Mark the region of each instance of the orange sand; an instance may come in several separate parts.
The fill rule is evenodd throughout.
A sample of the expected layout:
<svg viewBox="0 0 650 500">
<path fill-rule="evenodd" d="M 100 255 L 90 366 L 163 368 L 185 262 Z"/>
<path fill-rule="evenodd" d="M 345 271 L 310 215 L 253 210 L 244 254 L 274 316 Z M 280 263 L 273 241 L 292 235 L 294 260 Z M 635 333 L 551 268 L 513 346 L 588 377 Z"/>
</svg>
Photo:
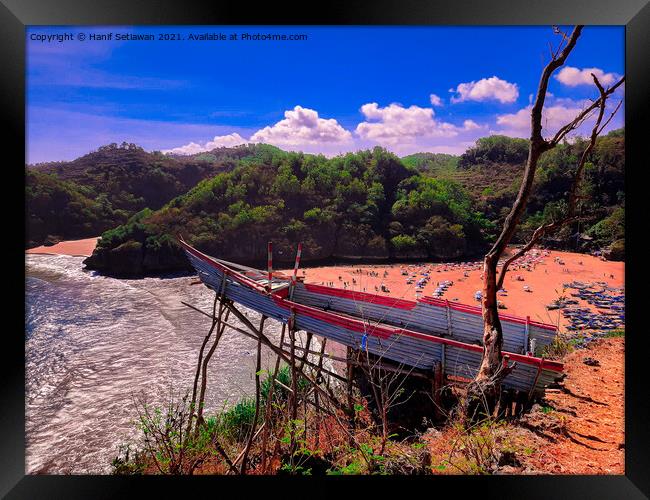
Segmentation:
<svg viewBox="0 0 650 500">
<path fill-rule="evenodd" d="M 41 246 L 26 250 L 26 253 L 31 254 L 65 255 L 80 256 L 90 256 L 95 248 L 99 237 L 77 240 L 63 241 L 57 244 L 50 246 Z"/>
<path fill-rule="evenodd" d="M 562 285 L 573 281 L 588 282 L 607 282 L 609 286 L 624 287 L 624 263 L 605 261 L 590 255 L 552 251 L 537 251 L 537 258 L 532 253 L 527 257 L 531 262 L 528 270 L 512 264 L 503 285 L 508 294 L 497 298 L 508 307 L 499 311 L 547 323 L 565 325 L 565 319 L 560 315 L 559 310 L 547 311 L 545 306 L 562 294 Z M 305 282 L 326 285 L 333 281 L 333 287 L 344 288 L 345 281 L 349 290 L 362 291 L 411 300 L 416 298 L 416 284 L 423 271 L 428 268 L 430 273 L 429 283 L 423 288 L 422 296 L 432 296 L 438 282 L 449 280 L 454 283 L 441 297 L 452 302 L 479 305 L 473 295 L 482 288 L 482 266 L 481 261 L 467 264 L 464 270 L 453 264 L 439 263 L 425 264 L 355 265 L 309 268 L 299 271 L 299 276 L 305 276 Z M 402 270 L 418 273 L 413 284 L 406 285 L 408 277 L 401 274 Z M 381 292 L 381 284 L 387 285 L 391 293 Z M 580 300 L 580 307 L 589 307 L 586 302 Z M 569 294 L 576 291 L 569 289 L 564 294 L 571 298 Z M 368 272 L 378 273 L 377 277 L 369 276 Z M 529 287 L 530 293 L 523 290 L 525 285 Z M 521 276 L 524 281 L 517 281 L 516 276 Z M 564 264 L 557 263 L 556 257 L 562 260 Z M 361 273 L 353 272 L 360 269 Z M 387 276 L 383 277 L 386 270 Z"/>
</svg>

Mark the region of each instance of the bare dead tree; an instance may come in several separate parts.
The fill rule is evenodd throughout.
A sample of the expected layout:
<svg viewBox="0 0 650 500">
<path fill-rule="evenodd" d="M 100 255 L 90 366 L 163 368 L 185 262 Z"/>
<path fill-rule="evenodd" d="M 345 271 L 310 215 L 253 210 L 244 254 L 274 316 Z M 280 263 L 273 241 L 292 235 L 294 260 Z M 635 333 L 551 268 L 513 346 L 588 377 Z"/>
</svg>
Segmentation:
<svg viewBox="0 0 650 500">
<path fill-rule="evenodd" d="M 407 368 L 402 362 L 396 366 L 387 365 L 381 362 L 381 356 L 377 359 L 371 359 L 368 352 L 362 350 L 358 355 L 358 364 L 369 384 L 376 407 L 376 414 L 380 423 L 381 431 L 380 447 L 378 455 L 383 455 L 390 436 L 390 426 L 389 415 L 392 409 L 407 402 L 414 394 L 406 394 L 404 386 L 407 381 L 414 373 L 415 367 Z"/>
<path fill-rule="evenodd" d="M 579 191 L 582 179 L 582 175 L 589 155 L 595 146 L 598 137 L 620 108 L 623 101 L 621 100 L 606 121 L 602 123 L 605 113 L 606 102 L 608 95 L 596 76 L 592 73 L 592 77 L 600 95 L 597 117 L 591 132 L 589 141 L 580 158 L 572 181 L 572 185 L 568 194 L 568 204 L 565 213 L 560 218 L 542 224 L 535 230 L 527 243 L 520 249 L 506 260 L 501 268 L 497 282 L 497 290 L 502 288 L 507 270 L 512 263 L 524 255 L 538 242 L 544 237 L 558 230 L 565 225 L 578 219 L 576 212 L 578 203 L 580 198 Z M 616 86 L 623 82 L 623 77 Z"/>
<path fill-rule="evenodd" d="M 502 232 L 484 258 L 483 286 L 481 303 L 484 325 L 482 362 L 475 378 L 468 386 L 468 392 L 464 410 L 465 416 L 471 420 L 475 418 L 483 400 L 486 404 L 484 409 L 487 414 L 493 413 L 499 396 L 501 382 L 515 366 L 504 365 L 502 355 L 503 335 L 498 313 L 497 291 L 502 283 L 510 263 L 527 252 L 541 237 L 573 219 L 578 196 L 578 188 L 587 156 L 591 152 L 597 138 L 611 118 L 601 126 L 607 99 L 624 81 L 624 77 L 612 86 L 605 90 L 594 76 L 594 80 L 601 96 L 582 110 L 573 120 L 561 127 L 551 139 L 545 139 L 542 135 L 542 115 L 549 81 L 553 73 L 562 66 L 575 46 L 584 26 L 576 26 L 569 36 L 557 29 L 553 30 L 563 37 L 555 50 L 551 50 L 551 59 L 542 72 L 535 101 L 531 110 L 531 132 L 528 155 L 521 184 L 516 199 L 510 212 L 504 222 Z M 499 277 L 497 273 L 498 262 L 504 253 L 514 234 L 525 209 L 532 190 L 538 162 L 542 154 L 555 147 L 571 132 L 575 130 L 591 116 L 598 109 L 597 123 L 592 132 L 590 143 L 580 159 L 569 198 L 569 209 L 563 219 L 542 225 L 533 234 L 531 240 L 504 265 Z M 617 112 L 618 106 L 612 116 Z"/>
</svg>

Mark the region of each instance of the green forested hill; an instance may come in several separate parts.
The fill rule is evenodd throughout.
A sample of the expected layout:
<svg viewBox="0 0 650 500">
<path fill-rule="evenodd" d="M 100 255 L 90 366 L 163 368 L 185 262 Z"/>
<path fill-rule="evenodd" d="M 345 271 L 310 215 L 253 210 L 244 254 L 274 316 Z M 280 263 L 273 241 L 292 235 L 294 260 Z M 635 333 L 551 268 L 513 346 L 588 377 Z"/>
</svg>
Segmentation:
<svg viewBox="0 0 650 500">
<path fill-rule="evenodd" d="M 480 214 L 472 210 L 470 197 L 460 186 L 452 181 L 421 176 L 395 156 L 380 148 L 328 159 L 323 156 L 284 152 L 274 148 L 253 159 L 241 161 L 236 168 L 200 182 L 195 188 L 171 201 L 158 211 L 143 211 L 125 225 L 104 234 L 94 255 L 86 261 L 88 267 L 120 273 L 140 273 L 183 267 L 185 262 L 173 239 L 180 234 L 190 243 L 208 253 L 239 262 L 259 262 L 265 257 L 267 241 L 273 240 L 276 259 L 287 262 L 292 259 L 297 242 L 302 241 L 304 260 L 337 257 L 363 257 L 416 256 L 432 258 L 456 258 L 481 249 L 484 241 L 482 231 L 489 225 Z"/>
<path fill-rule="evenodd" d="M 403 163 L 408 166 L 415 168 L 418 172 L 436 176 L 448 174 L 456 171 L 459 159 L 459 157 L 454 155 L 437 153 L 415 153 L 401 158 Z"/>
<path fill-rule="evenodd" d="M 548 238 L 545 243 L 553 247 L 582 251 L 613 248 L 612 258 L 622 258 L 624 246 L 625 164 L 625 138 L 623 128 L 599 138 L 593 151 L 587 161 L 581 185 L 582 207 L 580 220 Z M 439 169 L 436 173 L 430 174 L 424 169 L 423 174 L 452 180 L 463 186 L 473 200 L 475 209 L 482 213 L 495 229 L 500 228 L 516 197 L 522 177 L 527 154 L 528 140 L 514 139 L 503 136 L 490 136 L 478 140 L 475 146 L 469 149 L 457 159 L 456 168 Z M 586 146 L 585 141 L 579 138 L 573 142 L 561 144 L 540 157 L 532 195 L 527 206 L 527 211 L 516 237 L 516 242 L 524 241 L 542 222 L 558 215 L 564 208 L 577 163 Z M 488 233 L 488 240 L 496 233 Z"/>
<path fill-rule="evenodd" d="M 44 243 L 49 236 L 59 239 L 75 239 L 95 236 L 119 224 L 126 222 L 130 214 L 123 210 L 114 210 L 104 194 L 97 196 L 94 191 L 70 181 L 63 181 L 54 174 L 48 174 L 32 170 L 26 171 L 27 229 L 27 246 L 35 246 Z"/>
<path fill-rule="evenodd" d="M 421 153 L 399 158 L 380 148 L 328 158 L 324 156 L 285 152 L 268 144 L 222 148 L 192 156 L 173 156 L 147 152 L 131 144 L 107 146 L 71 162 L 34 165 L 27 168 L 28 245 L 41 244 L 49 234 L 63 239 L 92 236 L 106 230 L 94 255 L 87 262 L 89 267 L 118 274 L 139 274 L 185 268 L 186 262 L 175 241 L 179 235 L 206 252 L 236 261 L 262 263 L 267 241 L 274 240 L 276 260 L 291 261 L 298 241 L 304 242 L 304 259 L 324 259 L 332 257 L 400 258 L 405 257 L 443 259 L 467 257 L 481 252 L 496 236 L 517 194 L 527 152 L 527 141 L 499 136 L 481 138 L 461 156 Z M 624 256 L 624 130 L 617 130 L 599 139 L 585 169 L 580 220 L 544 241 L 546 245 L 575 250 L 605 249 L 613 259 Z M 541 157 L 532 197 L 514 242 L 524 241 L 539 224 L 562 213 L 576 164 L 585 144 L 580 139 L 560 145 Z"/>
<path fill-rule="evenodd" d="M 110 144 L 70 162 L 54 162 L 27 166 L 26 186 L 28 227 L 27 232 L 27 246 L 41 245 L 50 234 L 54 239 L 61 238 L 93 236 L 107 229 L 120 225 L 137 212 L 146 208 L 158 209 L 173 198 L 188 191 L 200 181 L 219 172 L 231 170 L 242 159 L 255 157 L 264 147 L 252 145 L 235 148 L 220 148 L 202 156 L 170 156 L 157 152 L 150 153 L 133 144 Z M 66 203 L 63 198 L 73 197 L 77 201 L 80 194 L 88 199 L 80 209 L 76 204 L 69 207 L 65 215 L 60 215 L 60 210 Z M 95 202 L 101 208 L 89 208 Z M 58 194 L 53 193 L 54 185 Z"/>
</svg>

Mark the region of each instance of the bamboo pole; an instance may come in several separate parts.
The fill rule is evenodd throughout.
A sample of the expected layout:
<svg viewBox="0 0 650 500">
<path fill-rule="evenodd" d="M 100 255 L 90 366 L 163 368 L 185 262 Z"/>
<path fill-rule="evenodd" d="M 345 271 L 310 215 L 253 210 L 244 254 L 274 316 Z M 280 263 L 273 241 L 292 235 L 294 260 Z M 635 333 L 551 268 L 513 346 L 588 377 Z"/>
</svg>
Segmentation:
<svg viewBox="0 0 650 500">
<path fill-rule="evenodd" d="M 303 350 L 303 355 L 301 359 L 300 365 L 300 369 L 302 370 L 308 355 L 311 342 L 313 336 L 312 332 L 307 332 L 307 335 L 305 347 L 300 350 Z"/>
<path fill-rule="evenodd" d="M 264 422 L 265 428 L 262 440 L 262 460 L 261 467 L 262 473 L 266 473 L 266 457 L 267 445 L 270 429 L 269 429 L 275 385 L 280 363 L 280 356 L 276 354 L 276 361 L 267 397 L 266 404 Z M 282 327 L 280 339 L 280 346 L 283 344 L 285 336 L 286 324 L 282 324 Z"/>
<path fill-rule="evenodd" d="M 197 420 L 195 432 L 198 432 L 198 428 L 203 422 L 203 409 L 207 384 L 207 369 L 209 362 L 217 347 L 221 337 L 225 330 L 225 322 L 222 321 L 224 312 L 224 304 L 227 308 L 226 302 L 222 299 L 220 299 L 220 304 L 219 313 L 217 319 L 217 334 L 213 344 L 203 361 L 202 368 L 202 378 L 200 394 L 199 398 Z M 226 321 L 229 315 L 229 310 L 226 310 Z"/>
<path fill-rule="evenodd" d="M 348 359 L 347 368 L 347 403 L 348 407 L 347 409 L 349 421 L 350 433 L 352 437 L 354 435 L 355 427 L 355 414 L 354 410 L 353 387 L 353 367 L 352 363 L 353 351 L 351 347 L 347 347 L 347 361 Z"/>
<path fill-rule="evenodd" d="M 266 346 L 278 355 L 277 362 L 278 364 L 280 360 L 284 360 L 288 365 L 290 358 L 290 352 L 266 343 L 264 345 Z M 223 323 L 228 327 L 246 336 L 256 340 L 259 338 L 255 335 L 250 333 L 230 323 Z M 343 382 L 344 382 L 348 379 L 324 368 L 322 368 L 322 372 Z M 209 316 L 209 314 L 185 302 L 181 301 L 182 304 L 204 315 Z M 325 353 L 324 356 L 330 359 L 338 361 L 346 362 L 346 359 L 338 357 Z M 332 395 L 327 393 L 324 389 L 319 389 L 328 399 L 332 399 Z M 318 366 L 306 359 L 305 364 L 312 367 Z M 284 337 L 284 329 L 287 324 L 283 324 L 282 340 Z M 289 347 L 290 344 L 282 342 L 282 345 Z M 329 390 L 329 377 L 326 382 L 327 387 Z M 315 350 L 309 353 L 318 354 Z M 295 349 L 302 350 L 298 345 Z M 423 375 L 415 373 L 416 376 L 423 376 Z M 316 382 L 309 381 L 313 384 Z M 284 357 L 280 355 L 284 353 Z M 278 383 L 277 379 L 274 383 Z M 340 405 L 338 408 L 341 409 Z"/>
<path fill-rule="evenodd" d="M 289 329 L 289 335 L 291 343 L 290 357 L 291 377 L 291 388 L 292 390 L 289 396 L 289 407 L 291 418 L 289 427 L 290 433 L 290 444 L 289 449 L 290 459 L 290 463 L 293 468 L 294 464 L 294 458 L 296 446 L 295 427 L 297 419 L 297 373 L 295 353 L 295 330 L 292 320 Z"/>
<path fill-rule="evenodd" d="M 430 376 L 429 375 L 411 370 L 400 369 L 400 368 L 387 365 L 378 361 L 373 363 L 372 368 L 378 367 L 386 371 L 394 372 L 429 380 Z M 363 362 L 351 360 L 326 353 L 324 353 L 322 357 L 344 363 L 349 363 L 356 367 L 361 367 L 365 366 Z M 344 382 L 347 381 L 347 377 L 342 377 L 324 369 L 322 370 L 325 372 Z M 309 354 L 321 355 L 319 351 L 308 350 Z M 307 360 L 306 364 L 310 366 L 317 366 Z M 297 350 L 305 350 L 301 347 L 296 347 Z M 286 343 L 282 345 L 289 346 Z"/>
<path fill-rule="evenodd" d="M 314 405 L 316 409 L 316 429 L 315 446 L 317 450 L 320 443 L 321 419 L 320 406 L 319 396 L 317 392 L 314 395 Z M 326 338 L 322 338 L 320 353 L 315 379 L 318 383 L 323 367 L 323 356 L 327 340 Z"/>
<path fill-rule="evenodd" d="M 302 251 L 302 243 L 299 243 L 298 246 L 294 265 L 289 292 L 289 297 L 290 301 L 293 297 L 293 293 L 297 282 L 297 273 L 300 262 Z"/>
<path fill-rule="evenodd" d="M 233 304 L 229 303 L 227 306 L 240 321 L 246 325 L 249 330 L 262 338 L 262 343 L 282 358 L 286 363 L 290 364 L 290 357 L 285 354 L 280 348 L 275 346 L 263 333 L 257 332 L 254 326 L 246 316 L 239 311 Z M 335 407 L 340 410 L 345 411 L 345 406 L 337 400 L 335 396 L 321 387 L 310 376 L 303 372 L 300 375 L 318 391 L 334 404 Z M 228 324 L 229 326 L 237 331 L 249 334 L 241 329 Z"/>
<path fill-rule="evenodd" d="M 198 382 L 200 375 L 204 350 L 217 324 L 215 320 L 216 312 L 216 307 L 219 295 L 215 294 L 212 311 L 212 325 L 204 339 L 199 352 L 193 387 L 192 397 L 190 405 L 190 414 L 186 429 L 186 440 L 190 433 L 195 413 L 195 407 L 198 388 Z"/>
<path fill-rule="evenodd" d="M 245 476 L 246 472 L 249 452 L 254 438 L 259 414 L 261 400 L 260 395 L 260 382 L 261 360 L 261 345 L 262 347 L 261 339 L 258 339 L 256 361 L 255 384 L 255 413 L 251 429 L 242 460 L 241 469 L 241 474 Z M 266 319 L 266 316 L 262 315 L 259 328 L 262 333 Z"/>
</svg>

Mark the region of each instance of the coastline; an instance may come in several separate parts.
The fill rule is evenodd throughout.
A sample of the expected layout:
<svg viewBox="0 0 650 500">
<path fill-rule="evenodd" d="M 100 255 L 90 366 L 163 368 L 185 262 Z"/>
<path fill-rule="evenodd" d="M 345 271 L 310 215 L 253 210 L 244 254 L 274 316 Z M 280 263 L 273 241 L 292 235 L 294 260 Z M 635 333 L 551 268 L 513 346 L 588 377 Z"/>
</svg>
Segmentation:
<svg viewBox="0 0 650 500">
<path fill-rule="evenodd" d="M 86 257 L 90 256 L 94 250 L 100 237 L 96 237 L 76 240 L 70 240 L 62 241 L 54 245 L 48 246 L 42 245 L 25 251 L 26 254 L 48 255 L 64 255 Z"/>
<path fill-rule="evenodd" d="M 529 316 L 533 320 L 565 326 L 567 322 L 558 311 L 548 311 L 545 306 L 564 293 L 563 283 L 576 280 L 588 282 L 603 282 L 612 287 L 624 287 L 624 262 L 605 261 L 591 255 L 559 251 L 532 250 L 520 263 L 512 265 L 503 287 L 509 292 L 498 297 L 508 308 L 503 312 L 524 317 Z M 302 268 L 299 273 L 307 283 L 330 285 L 338 288 L 411 300 L 416 300 L 416 281 L 427 272 L 431 279 L 422 290 L 422 296 L 432 296 L 438 282 L 454 281 L 442 298 L 455 302 L 478 306 L 474 293 L 482 288 L 482 266 L 479 260 L 462 263 L 422 263 L 367 264 L 341 263 L 323 266 Z M 64 255 L 86 257 L 91 255 L 100 237 L 63 241 L 51 246 L 41 246 L 26 250 L 26 254 L 47 255 Z M 415 277 L 414 282 L 406 283 L 408 277 L 403 272 Z M 382 285 L 386 286 L 389 292 L 382 291 Z"/>
<path fill-rule="evenodd" d="M 84 356 L 66 355 L 73 372 L 90 374 L 84 383 L 101 394 L 100 400 L 123 405 L 122 396 L 132 389 L 133 380 L 147 381 L 143 384 L 164 394 L 164 384 L 152 374 L 168 370 L 180 379 L 184 373 L 193 373 L 193 359 L 203 337 L 194 317 L 176 303 L 179 291 L 192 297 L 192 301 L 209 307 L 209 296 L 199 287 L 187 286 L 194 278 L 180 281 L 154 279 L 125 283 L 120 280 L 84 280 L 67 286 L 70 304 L 82 304 L 83 311 L 95 307 L 104 313 L 95 337 L 89 339 L 84 324 L 64 327 L 86 350 Z M 547 393 L 548 406 L 537 406 L 524 420 L 526 426 L 512 425 L 505 428 L 504 435 L 513 442 L 525 442 L 528 452 L 519 453 L 520 465 L 508 473 L 581 474 L 617 474 L 624 470 L 623 399 L 625 338 L 601 339 L 572 353 L 564 360 L 567 376 L 563 384 L 569 391 L 554 389 Z M 567 252 L 532 250 L 530 255 L 512 267 L 505 283 L 508 294 L 498 296 L 509 307 L 503 312 L 554 323 L 560 315 L 558 311 L 545 311 L 545 303 L 561 291 L 562 283 L 574 281 L 602 281 L 611 286 L 624 286 L 624 262 L 605 261 L 589 255 Z M 416 283 L 405 283 L 414 273 L 419 280 L 426 271 L 431 276 L 422 294 L 430 297 L 439 281 L 454 280 L 442 299 L 476 305 L 473 295 L 481 286 L 481 261 L 460 263 L 338 264 L 298 270 L 308 283 L 332 282 L 334 287 L 414 300 Z M 31 426 L 28 464 L 29 474 L 56 473 L 109 473 L 108 464 L 97 470 L 94 464 L 107 464 L 117 443 L 106 438 L 107 445 L 100 447 L 84 440 L 87 434 L 70 422 L 49 418 L 46 409 L 33 397 Z M 239 360 L 227 366 L 228 373 L 218 388 L 234 401 L 241 396 L 241 384 L 227 385 L 230 380 L 251 380 L 248 374 L 253 368 L 254 343 L 233 336 L 231 342 L 224 344 L 228 358 Z M 35 354 L 28 370 L 35 374 L 50 365 L 41 362 L 65 351 L 64 336 L 53 335 L 48 329 L 60 324 L 49 321 L 38 326 L 48 338 L 47 342 L 30 341 L 30 348 Z M 92 251 L 99 238 L 86 238 L 33 249 L 25 253 L 47 255 L 73 255 Z M 115 415 L 95 407 L 79 392 L 77 398 L 66 404 L 65 411 L 94 411 L 99 417 L 93 429 L 96 434 L 115 423 Z M 433 457 L 448 457 L 454 437 L 444 430 L 427 433 L 423 440 Z M 135 325 L 130 316 L 115 317 L 109 313 L 123 303 L 126 296 L 131 307 L 137 306 L 151 313 Z M 96 372 L 86 366 L 91 354 L 94 366 L 113 367 L 111 384 L 105 386 Z M 169 317 L 178 318 L 174 324 L 177 332 L 193 331 L 196 335 L 159 336 L 160 330 L 169 326 Z M 346 347 L 333 341 L 327 343 L 326 353 L 345 358 Z M 62 458 L 50 452 L 52 440 L 65 435 L 68 445 L 58 452 Z M 64 259 L 42 259 L 78 269 L 78 264 Z M 38 310 L 52 302 L 52 292 L 43 293 Z M 345 363 L 332 360 L 334 372 L 345 374 Z M 129 428 L 126 419 L 119 421 L 119 431 L 128 436 Z M 600 367 L 583 363 L 588 356 L 599 361 Z M 568 434 L 557 434 L 552 426 L 562 424 Z M 390 289 L 390 294 L 374 290 L 383 283 Z M 66 388 L 66 383 L 54 378 L 53 386 Z M 143 336 L 129 335 L 134 326 Z M 217 408 L 221 400 L 213 399 L 210 408 Z M 60 339 L 53 350 L 51 338 Z M 602 384 L 604 372 L 611 383 Z M 591 436 L 608 440 L 592 442 Z M 565 318 L 560 318 L 560 326 L 566 326 Z M 61 281 L 55 280 L 55 287 L 62 287 Z M 252 395 L 253 388 L 249 385 L 246 390 Z M 533 291 L 524 292 L 526 285 Z M 283 269 L 289 275 L 293 269 Z"/>
</svg>

